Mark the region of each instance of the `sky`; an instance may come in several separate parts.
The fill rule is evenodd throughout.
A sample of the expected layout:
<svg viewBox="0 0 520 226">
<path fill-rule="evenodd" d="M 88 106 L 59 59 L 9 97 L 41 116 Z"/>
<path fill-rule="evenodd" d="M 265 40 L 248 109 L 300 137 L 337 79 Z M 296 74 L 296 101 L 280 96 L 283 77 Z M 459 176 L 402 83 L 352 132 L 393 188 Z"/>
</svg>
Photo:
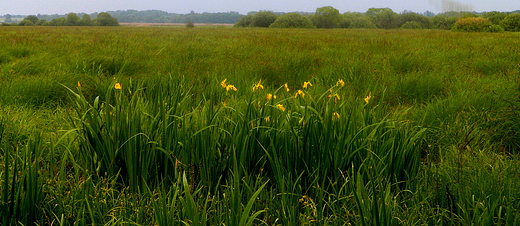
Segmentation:
<svg viewBox="0 0 520 226">
<path fill-rule="evenodd" d="M 160 10 L 172 13 L 186 14 L 193 10 L 195 13 L 212 12 L 226 12 L 233 11 L 245 14 L 248 12 L 262 10 L 269 10 L 277 12 L 292 12 L 296 11 L 313 12 L 320 7 L 327 6 L 331 6 L 337 9 L 342 13 L 347 12 L 365 12 L 370 8 L 389 8 L 398 13 L 407 10 L 420 13 L 424 12 L 428 10 L 436 13 L 455 10 L 456 11 L 474 11 L 478 12 L 491 11 L 502 11 L 506 12 L 520 10 L 520 0 L 0 0 L 0 15 L 10 14 L 15 15 L 60 14 L 66 14 L 71 12 L 78 13 L 90 13 L 108 11 L 135 9 L 133 10 Z"/>
</svg>

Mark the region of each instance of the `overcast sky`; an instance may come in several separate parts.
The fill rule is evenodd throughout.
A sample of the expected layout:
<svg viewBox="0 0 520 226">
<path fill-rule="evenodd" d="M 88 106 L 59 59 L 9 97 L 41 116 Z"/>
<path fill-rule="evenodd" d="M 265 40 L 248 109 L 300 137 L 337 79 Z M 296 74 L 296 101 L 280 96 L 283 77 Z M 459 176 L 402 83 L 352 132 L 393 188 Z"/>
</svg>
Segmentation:
<svg viewBox="0 0 520 226">
<path fill-rule="evenodd" d="M 480 12 L 487 11 L 511 11 L 520 10 L 520 0 L 0 0 L 0 15 L 8 14 L 15 15 L 56 14 L 65 14 L 70 12 L 79 13 L 89 13 L 109 11 L 135 9 L 136 10 L 148 10 L 153 9 L 166 11 L 172 13 L 179 13 L 183 14 L 188 13 L 192 10 L 197 13 L 208 12 L 223 12 L 234 11 L 244 14 L 251 11 L 265 10 L 269 10 L 277 12 L 288 12 L 297 11 L 314 12 L 317 8 L 325 6 L 331 6 L 337 9 L 341 12 L 364 12 L 369 8 L 389 8 L 398 13 L 404 10 L 408 10 L 421 13 L 428 10 L 437 13 L 454 9 L 460 9 Z"/>
</svg>

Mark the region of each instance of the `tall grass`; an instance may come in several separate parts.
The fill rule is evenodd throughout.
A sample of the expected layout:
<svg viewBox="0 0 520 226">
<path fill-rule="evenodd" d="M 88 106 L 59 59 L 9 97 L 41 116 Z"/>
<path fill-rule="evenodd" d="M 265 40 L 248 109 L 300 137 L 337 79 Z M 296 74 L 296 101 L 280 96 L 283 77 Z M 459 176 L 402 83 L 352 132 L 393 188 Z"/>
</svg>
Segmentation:
<svg viewBox="0 0 520 226">
<path fill-rule="evenodd" d="M 327 225 L 492 224 L 515 225 L 518 221 L 518 123 L 518 48 L 516 34 L 471 34 L 440 31 L 304 30 L 141 28 L 39 28 L 7 27 L 0 37 L 0 87 L 1 145 L 2 169 L 0 185 L 3 224 L 116 225 L 124 224 L 145 225 L 286 225 L 319 224 Z"/>
</svg>

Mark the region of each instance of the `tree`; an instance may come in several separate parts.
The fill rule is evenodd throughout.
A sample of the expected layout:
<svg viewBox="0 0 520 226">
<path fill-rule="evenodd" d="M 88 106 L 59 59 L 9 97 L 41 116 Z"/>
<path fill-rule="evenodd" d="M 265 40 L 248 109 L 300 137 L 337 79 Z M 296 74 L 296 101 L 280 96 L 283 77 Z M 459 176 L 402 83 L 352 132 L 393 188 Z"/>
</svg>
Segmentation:
<svg viewBox="0 0 520 226">
<path fill-rule="evenodd" d="M 52 19 L 49 23 L 50 26 L 64 26 L 65 24 L 66 18 L 62 17 L 60 18 Z"/>
<path fill-rule="evenodd" d="M 270 25 L 270 28 L 313 28 L 314 26 L 308 17 L 302 15 L 298 13 L 288 13 L 278 17 L 276 21 Z"/>
<path fill-rule="evenodd" d="M 430 19 L 423 15 L 408 11 L 405 11 L 398 15 L 397 16 L 397 27 L 401 27 L 405 24 L 408 23 L 408 27 L 409 26 L 413 25 L 414 29 L 415 27 L 416 29 L 418 24 L 421 28 L 429 28 L 431 27 L 431 23 Z M 416 22 L 414 23 L 409 23 L 407 22 Z"/>
<path fill-rule="evenodd" d="M 24 18 L 24 20 L 28 20 L 29 21 L 33 23 L 31 24 L 37 24 L 39 20 L 37 16 L 33 15 L 29 15 L 31 16 L 26 16 L 28 17 Z"/>
<path fill-rule="evenodd" d="M 96 19 L 94 19 L 94 25 L 99 26 L 119 26 L 119 24 L 116 18 L 113 18 L 110 14 L 105 12 L 102 12 L 97 15 Z"/>
<path fill-rule="evenodd" d="M 25 18 L 25 19 L 18 23 L 19 26 L 33 26 L 35 25 L 32 21 Z"/>
<path fill-rule="evenodd" d="M 70 13 L 66 15 L 65 24 L 67 26 L 78 26 L 80 24 L 80 20 L 81 20 L 77 14 L 75 13 Z"/>
<path fill-rule="evenodd" d="M 259 11 L 253 15 L 251 23 L 251 26 L 256 27 L 268 27 L 277 20 L 277 16 L 274 12 L 270 11 Z"/>
<path fill-rule="evenodd" d="M 511 31 L 516 32 L 520 31 L 520 14 L 518 13 L 513 13 L 504 18 L 500 23 L 500 26 L 504 28 L 505 31 Z"/>
<path fill-rule="evenodd" d="M 11 23 L 12 21 L 12 16 L 10 14 L 6 14 L 5 17 L 5 18 L 4 22 L 7 23 Z"/>
<path fill-rule="evenodd" d="M 371 19 L 362 13 L 354 12 L 350 12 L 348 13 L 344 13 L 343 15 L 344 19 L 342 21 L 340 25 L 341 28 L 377 28 L 374 23 L 370 20 Z"/>
<path fill-rule="evenodd" d="M 392 11 L 391 9 L 387 8 L 369 8 L 365 14 L 367 16 L 372 19 L 374 23 L 378 28 L 387 29 L 396 28 L 397 26 L 397 14 Z"/>
<path fill-rule="evenodd" d="M 432 21 L 433 25 L 432 24 L 433 28 L 440 29 L 448 30 L 457 22 L 458 18 L 458 17 L 442 15 L 440 14 L 433 17 Z"/>
<path fill-rule="evenodd" d="M 234 24 L 234 27 L 250 27 L 253 19 L 253 15 L 249 14 L 245 16 L 244 16 L 239 19 L 237 23 Z"/>
<path fill-rule="evenodd" d="M 90 15 L 86 14 L 83 14 L 81 21 L 79 21 L 79 25 L 82 26 L 92 26 L 94 24 L 92 20 L 91 19 Z"/>
<path fill-rule="evenodd" d="M 484 18 L 488 18 L 493 24 L 499 24 L 504 18 L 508 16 L 508 14 L 503 12 L 493 11 L 491 12 L 487 12 L 482 14 L 482 15 Z"/>
<path fill-rule="evenodd" d="M 340 25 L 342 18 L 338 10 L 334 8 L 331 6 L 324 6 L 326 7 L 317 8 L 313 18 L 314 25 L 318 28 L 328 28 L 328 29 L 341 27 L 340 26 Z"/>
</svg>

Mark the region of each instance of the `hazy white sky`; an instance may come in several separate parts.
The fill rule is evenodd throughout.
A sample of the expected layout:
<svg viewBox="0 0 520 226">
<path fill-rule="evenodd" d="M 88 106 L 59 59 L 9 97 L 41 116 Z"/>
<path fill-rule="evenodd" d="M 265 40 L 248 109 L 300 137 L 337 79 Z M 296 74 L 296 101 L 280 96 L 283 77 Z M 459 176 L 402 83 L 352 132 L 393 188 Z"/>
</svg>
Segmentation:
<svg viewBox="0 0 520 226">
<path fill-rule="evenodd" d="M 331 6 L 337 9 L 342 13 L 347 11 L 364 12 L 369 8 L 373 7 L 378 8 L 389 8 L 398 13 L 404 10 L 409 10 L 415 12 L 424 12 L 428 10 L 438 13 L 455 7 L 479 12 L 486 11 L 511 11 L 520 10 L 520 0 L 0 0 L 0 15 L 8 14 L 17 15 L 46 14 L 65 14 L 70 12 L 79 13 L 90 13 L 114 10 L 125 10 L 129 9 L 142 10 L 156 9 L 166 11 L 172 13 L 188 13 L 192 10 L 197 13 L 208 12 L 222 12 L 235 11 L 245 14 L 250 11 L 269 10 L 280 12 L 302 11 L 309 12 L 314 12 L 317 8 L 325 6 Z"/>
</svg>

